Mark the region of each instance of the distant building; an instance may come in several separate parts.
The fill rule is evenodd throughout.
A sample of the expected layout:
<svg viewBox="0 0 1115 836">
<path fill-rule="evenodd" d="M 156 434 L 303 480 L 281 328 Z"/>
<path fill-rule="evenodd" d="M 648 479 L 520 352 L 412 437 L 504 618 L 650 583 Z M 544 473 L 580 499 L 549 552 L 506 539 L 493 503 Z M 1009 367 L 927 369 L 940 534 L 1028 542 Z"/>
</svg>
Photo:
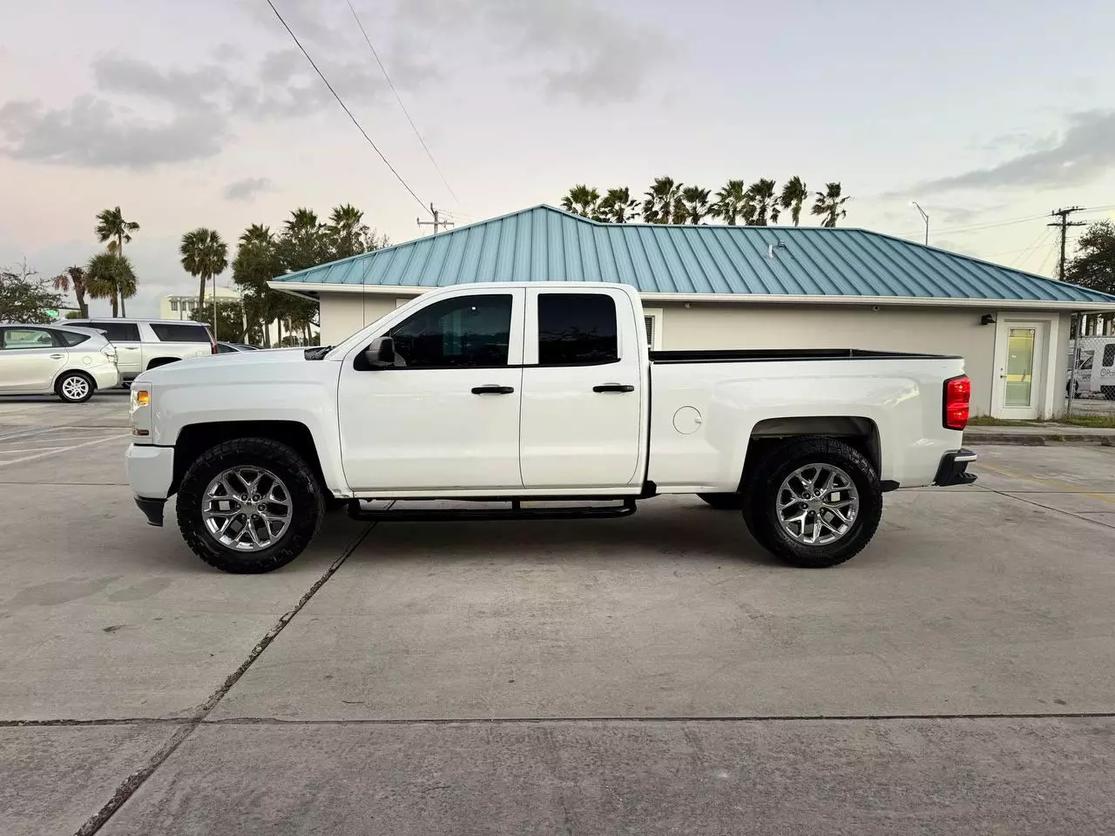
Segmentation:
<svg viewBox="0 0 1115 836">
<path fill-rule="evenodd" d="M 161 298 L 159 318 L 164 319 L 177 319 L 188 320 L 193 319 L 197 306 L 198 299 L 196 295 L 166 295 Z M 240 295 L 238 291 L 231 288 L 217 286 L 216 293 L 218 300 L 239 301 Z M 212 288 L 208 286 L 206 294 L 207 300 L 211 300 Z"/>
<path fill-rule="evenodd" d="M 272 288 L 320 301 L 321 343 L 333 343 L 394 310 L 398 303 L 432 288 L 486 281 L 605 281 L 636 286 L 644 303 L 648 338 L 653 349 L 727 348 L 848 347 L 962 355 L 971 381 L 974 413 L 1017 419 L 1049 418 L 1063 411 L 1071 314 L 1115 311 L 1114 296 L 874 232 L 851 228 L 646 225 L 597 223 L 544 205 L 278 277 L 269 283 Z"/>
</svg>

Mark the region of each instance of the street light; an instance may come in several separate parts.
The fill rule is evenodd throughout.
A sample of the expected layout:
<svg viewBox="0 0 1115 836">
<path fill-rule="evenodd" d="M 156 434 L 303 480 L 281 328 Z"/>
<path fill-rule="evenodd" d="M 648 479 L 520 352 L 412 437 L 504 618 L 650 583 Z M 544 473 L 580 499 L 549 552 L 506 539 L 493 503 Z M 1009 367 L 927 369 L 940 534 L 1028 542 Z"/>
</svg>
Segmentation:
<svg viewBox="0 0 1115 836">
<path fill-rule="evenodd" d="M 922 217 L 925 225 L 925 244 L 928 245 L 929 241 L 929 214 L 916 202 L 918 201 L 910 200 L 910 205 L 916 208 L 919 213 Z"/>
</svg>

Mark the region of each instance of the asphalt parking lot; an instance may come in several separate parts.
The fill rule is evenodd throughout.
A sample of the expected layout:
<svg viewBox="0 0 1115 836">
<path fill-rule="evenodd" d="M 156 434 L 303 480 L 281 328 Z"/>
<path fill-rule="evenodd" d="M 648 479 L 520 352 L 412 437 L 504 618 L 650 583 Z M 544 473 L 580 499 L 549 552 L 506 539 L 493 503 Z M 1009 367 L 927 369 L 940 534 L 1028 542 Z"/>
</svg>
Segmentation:
<svg viewBox="0 0 1115 836">
<path fill-rule="evenodd" d="M 859 557 L 831 571 L 794 570 L 774 562 L 749 540 L 737 514 L 710 510 L 694 498 L 658 498 L 627 520 L 362 525 L 335 514 L 308 553 L 269 576 L 230 576 L 209 568 L 187 550 L 174 527 L 147 527 L 124 480 L 127 397 L 112 392 L 74 407 L 41 398 L 0 403 L 0 833 L 233 833 L 500 833 L 981 832 L 1071 834 L 1110 831 L 1115 799 L 1115 447 L 983 447 L 976 486 L 890 493 L 878 537 Z"/>
</svg>

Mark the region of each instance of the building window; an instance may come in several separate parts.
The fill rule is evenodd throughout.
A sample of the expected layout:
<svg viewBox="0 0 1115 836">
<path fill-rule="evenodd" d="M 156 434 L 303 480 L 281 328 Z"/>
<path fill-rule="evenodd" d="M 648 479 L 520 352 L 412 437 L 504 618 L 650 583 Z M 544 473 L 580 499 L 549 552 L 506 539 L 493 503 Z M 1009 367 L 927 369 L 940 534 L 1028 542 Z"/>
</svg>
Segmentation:
<svg viewBox="0 0 1115 836">
<path fill-rule="evenodd" d="M 663 310 L 658 308 L 644 308 L 644 321 L 646 329 L 648 345 L 651 350 L 662 350 L 662 338 Z"/>
<path fill-rule="evenodd" d="M 170 311 L 177 312 L 179 308 L 179 304 L 177 299 L 170 299 Z"/>
</svg>

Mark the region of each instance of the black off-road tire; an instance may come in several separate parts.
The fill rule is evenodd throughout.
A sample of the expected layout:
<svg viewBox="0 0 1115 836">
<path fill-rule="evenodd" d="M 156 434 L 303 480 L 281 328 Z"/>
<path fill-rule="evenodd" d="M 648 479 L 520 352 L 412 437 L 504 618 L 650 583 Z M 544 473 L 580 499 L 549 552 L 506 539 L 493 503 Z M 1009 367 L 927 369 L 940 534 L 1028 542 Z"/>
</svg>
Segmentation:
<svg viewBox="0 0 1115 836">
<path fill-rule="evenodd" d="M 89 375 L 79 371 L 68 371 L 59 376 L 55 384 L 55 392 L 58 398 L 65 403 L 83 403 L 89 400 L 93 395 L 96 389 L 96 385 L 94 380 Z M 67 394 L 63 384 L 72 379 L 79 379 L 86 384 L 85 395 L 78 397 L 73 397 Z"/>
<path fill-rule="evenodd" d="M 830 438 L 791 439 L 770 449 L 751 471 L 745 481 L 744 492 L 745 502 L 744 519 L 757 542 L 785 562 L 803 568 L 826 568 L 842 563 L 859 553 L 873 537 L 880 521 L 882 509 L 882 494 L 877 473 L 869 460 L 859 451 L 845 442 Z M 860 501 L 859 511 L 849 531 L 836 541 L 825 545 L 810 545 L 796 541 L 784 531 L 777 517 L 778 491 L 784 479 L 796 469 L 814 463 L 836 465 L 846 472 L 854 482 Z"/>
<path fill-rule="evenodd" d="M 324 515 L 324 497 L 314 471 L 294 449 L 284 443 L 262 438 L 241 438 L 220 443 L 204 452 L 190 465 L 179 486 L 176 508 L 179 528 L 187 544 L 205 562 L 223 571 L 241 574 L 266 573 L 289 563 L 303 551 L 316 534 Z M 211 536 L 204 525 L 201 512 L 202 497 L 211 480 L 224 470 L 238 465 L 263 467 L 278 476 L 288 488 L 292 505 L 292 518 L 288 529 L 275 544 L 258 552 L 239 552 L 225 546 Z"/>
<path fill-rule="evenodd" d="M 718 510 L 741 510 L 744 499 L 740 493 L 700 493 L 696 495 L 711 507 Z"/>
</svg>

